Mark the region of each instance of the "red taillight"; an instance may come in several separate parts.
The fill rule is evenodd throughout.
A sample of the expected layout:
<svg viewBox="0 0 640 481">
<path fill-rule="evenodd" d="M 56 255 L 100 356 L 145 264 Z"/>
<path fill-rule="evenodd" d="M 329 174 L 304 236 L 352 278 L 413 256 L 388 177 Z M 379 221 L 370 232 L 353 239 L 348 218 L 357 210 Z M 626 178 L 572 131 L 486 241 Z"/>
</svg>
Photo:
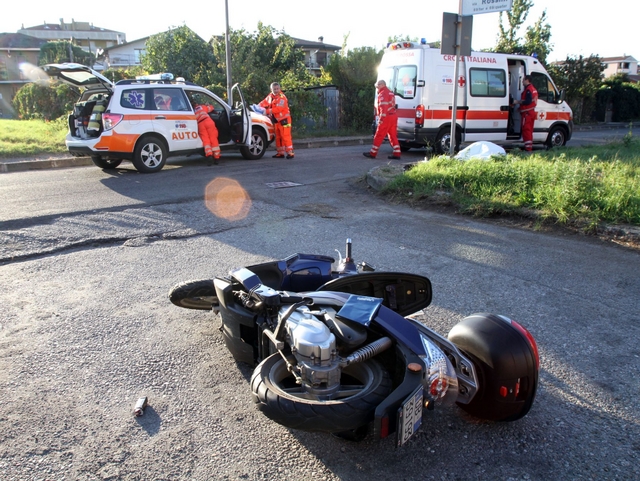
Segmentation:
<svg viewBox="0 0 640 481">
<path fill-rule="evenodd" d="M 422 127 L 424 123 L 424 106 L 419 104 L 416 108 L 415 113 L 415 123 L 417 127 Z"/>
<path fill-rule="evenodd" d="M 104 130 L 109 130 L 113 129 L 116 125 L 122 121 L 124 115 L 120 114 L 104 113 L 102 114 L 103 126 Z"/>
<path fill-rule="evenodd" d="M 536 369 L 540 369 L 540 361 L 538 348 L 535 340 L 532 335 L 528 330 L 518 323 L 516 321 L 510 320 L 510 323 L 525 336 L 532 348 L 536 362 Z"/>
<path fill-rule="evenodd" d="M 385 415 L 381 420 L 380 434 L 380 438 L 384 438 L 388 437 L 389 433 L 389 417 Z"/>
</svg>

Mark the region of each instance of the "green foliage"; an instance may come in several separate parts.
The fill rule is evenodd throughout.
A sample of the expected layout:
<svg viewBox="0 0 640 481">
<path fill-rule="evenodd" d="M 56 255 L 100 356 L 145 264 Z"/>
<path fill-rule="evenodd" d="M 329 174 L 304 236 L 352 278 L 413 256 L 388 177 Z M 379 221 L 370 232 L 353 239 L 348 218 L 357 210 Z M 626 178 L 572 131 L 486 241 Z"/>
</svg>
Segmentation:
<svg viewBox="0 0 640 481">
<path fill-rule="evenodd" d="M 627 74 L 619 74 L 605 80 L 601 88 L 596 95 L 597 104 L 596 111 L 596 118 L 601 121 L 606 119 L 606 112 L 609 107 L 612 111 L 611 122 L 623 122 L 640 119 L 640 85 L 630 83 Z"/>
<path fill-rule="evenodd" d="M 101 75 L 108 79 L 115 84 L 116 83 L 121 80 L 128 79 L 133 79 L 139 76 L 143 75 L 147 75 L 151 72 L 146 71 L 142 66 L 135 66 L 124 69 L 120 68 L 113 68 L 107 69 L 101 72 Z"/>
<path fill-rule="evenodd" d="M 563 223 L 577 223 L 591 228 L 601 222 L 640 225 L 640 146 L 632 139 L 627 142 L 591 147 L 556 149 L 524 158 L 514 154 L 483 160 L 461 161 L 444 156 L 420 163 L 394 180 L 387 188 L 386 192 L 418 198 L 435 199 L 444 195 L 462 211 L 482 216 L 510 213 L 536 213 L 538 218 Z"/>
<path fill-rule="evenodd" d="M 350 50 L 347 55 L 340 56 L 336 55 L 332 57 L 326 70 L 331 76 L 333 84 L 337 86 L 340 92 L 341 110 L 341 122 L 343 127 L 359 130 L 365 130 L 370 127 L 374 119 L 373 109 L 375 93 L 374 83 L 377 77 L 377 70 L 382 57 L 382 51 L 377 51 L 369 46 Z"/>
<path fill-rule="evenodd" d="M 78 99 L 78 94 L 71 89 L 68 85 L 57 82 L 50 83 L 52 84 L 31 83 L 24 85 L 16 94 L 13 100 L 13 106 L 20 119 L 42 119 L 48 121 L 67 115 L 72 109 L 74 101 Z"/>
<path fill-rule="evenodd" d="M 220 80 L 211 72 L 216 64 L 216 58 L 209 45 L 190 29 L 184 25 L 165 32 L 150 36 L 146 43 L 146 54 L 141 58 L 142 67 L 148 72 L 155 73 L 168 72 L 173 73 L 175 77 L 181 77 L 200 85 L 208 85 Z"/>
<path fill-rule="evenodd" d="M 304 53 L 299 49 L 295 47 L 295 41 L 285 33 L 264 25 L 260 21 L 257 31 L 250 33 L 242 29 L 229 31 L 230 56 L 232 60 L 231 69 L 234 83 L 239 83 L 246 98 L 256 103 L 262 100 L 270 91 L 269 85 L 276 80 L 281 84 L 283 91 L 287 92 L 291 90 L 317 84 L 317 79 L 310 75 L 304 64 Z M 212 38 L 211 45 L 215 56 L 217 60 L 216 69 L 218 73 L 218 88 L 226 92 L 226 45 L 224 36 Z"/>
<path fill-rule="evenodd" d="M 72 62 L 90 66 L 92 66 L 95 61 L 95 56 L 79 47 L 76 46 L 66 40 L 64 41 L 53 41 L 45 43 L 40 49 L 39 58 L 39 65 L 44 65 L 52 63 L 59 63 Z"/>
<path fill-rule="evenodd" d="M 603 73 L 604 67 L 600 58 L 596 55 L 592 55 L 586 59 L 581 54 L 577 59 L 567 55 L 566 60 L 559 65 L 553 65 L 549 67 L 549 72 L 558 87 L 565 90 L 567 101 L 572 108 L 576 123 L 581 123 L 590 120 L 595 107 L 595 97 L 602 84 Z"/>
<path fill-rule="evenodd" d="M 511 11 L 500 12 L 499 34 L 497 43 L 493 50 L 494 52 L 528 55 L 536 54 L 541 63 L 545 64 L 546 60 L 552 49 L 550 42 L 551 32 L 551 27 L 547 22 L 546 9 L 532 27 L 527 27 L 525 35 L 524 41 L 518 37 L 518 31 L 526 20 L 530 10 L 533 5 L 533 0 L 513 0 Z M 508 27 L 503 25 L 503 14 L 507 17 Z"/>
</svg>

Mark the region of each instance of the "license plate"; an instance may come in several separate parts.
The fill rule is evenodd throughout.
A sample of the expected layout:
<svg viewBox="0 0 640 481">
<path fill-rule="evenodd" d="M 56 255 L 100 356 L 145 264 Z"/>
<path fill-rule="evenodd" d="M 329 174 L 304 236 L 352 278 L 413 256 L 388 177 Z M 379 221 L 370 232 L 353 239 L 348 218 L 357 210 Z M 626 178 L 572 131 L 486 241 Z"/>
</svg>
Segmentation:
<svg viewBox="0 0 640 481">
<path fill-rule="evenodd" d="M 422 421 L 423 389 L 421 385 L 406 399 L 398 410 L 397 433 L 397 446 L 399 447 L 406 443 L 417 431 L 421 425 Z"/>
</svg>

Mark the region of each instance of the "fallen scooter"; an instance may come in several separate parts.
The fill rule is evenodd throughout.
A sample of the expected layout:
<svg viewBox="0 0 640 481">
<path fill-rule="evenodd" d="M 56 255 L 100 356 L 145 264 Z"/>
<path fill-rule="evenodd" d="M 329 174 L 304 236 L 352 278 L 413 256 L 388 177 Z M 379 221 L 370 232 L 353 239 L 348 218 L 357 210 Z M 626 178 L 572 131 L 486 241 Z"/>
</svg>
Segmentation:
<svg viewBox="0 0 640 481">
<path fill-rule="evenodd" d="M 226 276 L 180 283 L 170 290 L 169 299 L 177 306 L 193 309 L 212 310 L 221 317 L 221 329 L 225 344 L 236 360 L 256 365 L 250 384 L 256 406 L 269 418 L 286 427 L 303 430 L 328 432 L 353 440 L 363 439 L 372 425 L 375 437 L 384 438 L 395 433 L 397 446 L 405 444 L 419 429 L 425 411 L 454 403 L 473 416 L 492 421 L 515 421 L 529 413 L 535 398 L 539 374 L 539 355 L 534 337 L 518 323 L 502 315 L 479 313 L 468 316 L 455 326 L 445 338 L 412 316 L 428 306 L 432 298 L 431 282 L 427 277 L 402 272 L 376 272 L 370 264 L 353 262 L 349 238 L 345 258 L 340 257 L 337 267 L 333 258 L 321 255 L 296 254 L 282 260 L 235 269 Z"/>
</svg>

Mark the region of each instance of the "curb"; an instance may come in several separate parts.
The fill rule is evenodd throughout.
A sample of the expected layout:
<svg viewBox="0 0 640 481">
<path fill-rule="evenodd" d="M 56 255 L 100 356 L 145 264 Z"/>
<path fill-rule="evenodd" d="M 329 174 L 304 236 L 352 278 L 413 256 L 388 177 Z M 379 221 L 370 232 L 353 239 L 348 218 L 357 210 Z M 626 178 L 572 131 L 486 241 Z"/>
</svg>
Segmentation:
<svg viewBox="0 0 640 481">
<path fill-rule="evenodd" d="M 54 158 L 34 160 L 12 159 L 0 159 L 0 173 L 6 173 L 33 170 L 38 170 L 56 168 L 64 168 L 86 166 L 94 165 L 90 157 L 75 157 L 62 155 L 58 158 Z M 325 139 L 300 139 L 294 141 L 295 149 L 317 148 L 343 146 L 363 145 L 371 143 L 371 137 L 351 137 L 339 138 L 333 137 Z M 266 151 L 276 151 L 272 144 Z"/>
</svg>

